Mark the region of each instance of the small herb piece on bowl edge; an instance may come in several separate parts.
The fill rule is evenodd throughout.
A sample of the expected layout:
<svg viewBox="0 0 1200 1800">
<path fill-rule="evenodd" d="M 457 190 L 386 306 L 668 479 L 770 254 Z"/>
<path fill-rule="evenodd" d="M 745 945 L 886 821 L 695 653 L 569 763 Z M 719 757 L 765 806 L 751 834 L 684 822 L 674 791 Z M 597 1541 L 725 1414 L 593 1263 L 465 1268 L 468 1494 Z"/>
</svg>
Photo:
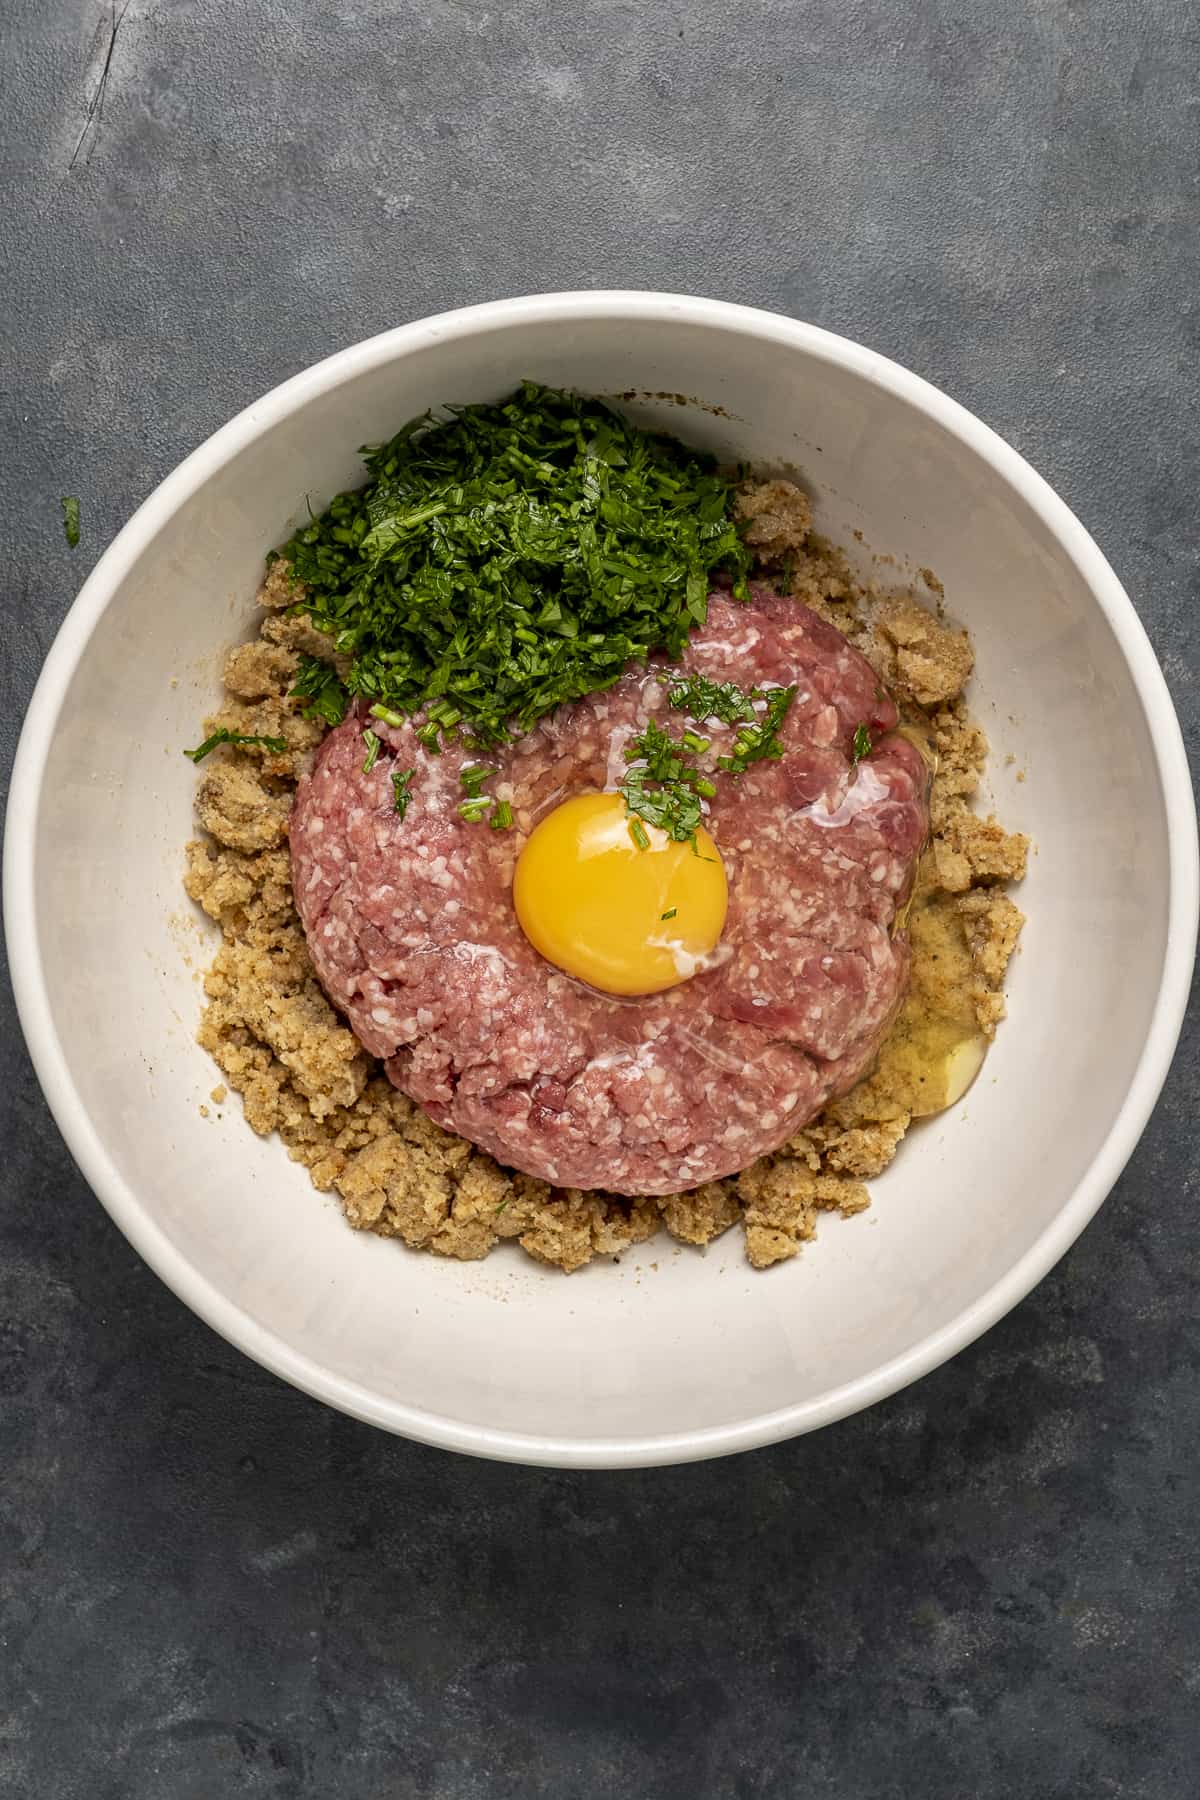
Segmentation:
<svg viewBox="0 0 1200 1800">
<path fill-rule="evenodd" d="M 261 746 L 276 756 L 285 753 L 288 747 L 285 738 L 243 734 L 220 727 L 195 749 L 184 750 L 183 754 L 197 764 L 221 744 L 240 746 Z"/>
<path fill-rule="evenodd" d="M 394 792 L 394 810 L 402 821 L 406 815 L 411 797 L 409 789 L 412 778 L 415 773 L 414 767 L 403 770 L 393 770 L 391 778 Z"/>
<path fill-rule="evenodd" d="M 80 540 L 80 501 L 77 495 L 61 496 L 60 504 L 62 509 L 65 538 L 69 547 L 73 548 L 77 546 Z"/>
<path fill-rule="evenodd" d="M 856 728 L 852 743 L 851 767 L 857 766 L 858 762 L 870 756 L 873 747 L 869 729 L 865 723 L 860 723 Z"/>
<path fill-rule="evenodd" d="M 425 706 L 428 724 L 418 734 L 429 749 L 460 723 L 479 747 L 502 743 L 561 704 L 614 685 L 628 663 L 660 651 L 677 659 L 693 626 L 704 623 L 711 576 L 719 569 L 743 583 L 750 557 L 733 520 L 733 488 L 697 455 L 673 440 L 649 436 L 598 401 L 526 383 L 504 403 L 453 408 L 448 418 L 412 420 L 387 444 L 365 451 L 368 485 L 340 496 L 281 550 L 305 592 L 297 603 L 348 666 L 344 681 L 303 668 L 295 688 L 324 715 L 325 682 L 339 695 L 361 698 L 392 724 Z"/>
<path fill-rule="evenodd" d="M 678 908 L 671 908 L 660 915 L 660 921 L 667 921 L 676 917 Z"/>
</svg>

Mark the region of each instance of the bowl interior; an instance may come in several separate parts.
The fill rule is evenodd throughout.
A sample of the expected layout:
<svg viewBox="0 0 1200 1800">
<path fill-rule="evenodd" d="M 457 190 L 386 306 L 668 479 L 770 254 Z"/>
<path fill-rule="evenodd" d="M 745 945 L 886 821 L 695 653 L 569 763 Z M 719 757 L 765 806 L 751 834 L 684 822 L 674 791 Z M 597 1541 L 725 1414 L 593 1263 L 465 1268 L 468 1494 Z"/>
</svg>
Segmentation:
<svg viewBox="0 0 1200 1800">
<path fill-rule="evenodd" d="M 488 326 L 416 328 L 352 357 L 334 383 L 319 369 L 253 410 L 263 428 L 176 475 L 116 551 L 96 581 L 120 577 L 68 684 L 37 789 L 31 903 L 50 1012 L 67 1074 L 50 1092 L 69 1134 L 112 1165 L 107 1199 L 138 1244 L 210 1320 L 303 1384 L 379 1422 L 454 1444 L 551 1460 L 649 1460 L 758 1440 L 844 1411 L 880 1367 L 923 1356 L 1031 1253 L 1096 1159 L 1134 1076 L 1157 997 L 1166 949 L 1169 852 L 1166 808 L 1148 720 L 1114 629 L 1062 541 L 1001 471 L 930 412 L 878 381 L 866 352 L 840 365 L 820 344 L 660 309 L 659 316 L 514 313 Z M 479 1266 L 445 1263 L 351 1231 L 276 1142 L 255 1139 L 234 1103 L 199 1114 L 218 1074 L 193 1041 L 209 938 L 179 887 L 183 845 L 192 830 L 193 767 L 181 755 L 217 695 L 221 652 L 251 630 L 263 552 L 359 473 L 356 450 L 431 405 L 497 397 L 526 375 L 600 394 L 638 393 L 628 409 L 728 458 L 795 467 L 813 491 L 820 528 L 893 580 L 928 566 L 977 645 L 974 708 L 990 735 L 992 798 L 1005 824 L 1030 832 L 1037 846 L 1022 898 L 1030 922 L 1009 983 L 1010 1011 L 979 1084 L 955 1111 L 913 1133 L 859 1220 L 827 1219 L 801 1259 L 764 1276 L 749 1272 L 736 1231 L 701 1254 L 665 1238 L 566 1279 L 506 1249 Z"/>
</svg>

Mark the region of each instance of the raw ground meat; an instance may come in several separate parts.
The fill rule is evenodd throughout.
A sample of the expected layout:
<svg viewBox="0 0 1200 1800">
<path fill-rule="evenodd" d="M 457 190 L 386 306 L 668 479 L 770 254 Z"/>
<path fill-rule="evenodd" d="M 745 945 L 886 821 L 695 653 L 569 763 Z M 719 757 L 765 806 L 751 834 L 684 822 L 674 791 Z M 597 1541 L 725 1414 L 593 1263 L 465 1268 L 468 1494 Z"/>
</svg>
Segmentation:
<svg viewBox="0 0 1200 1800">
<path fill-rule="evenodd" d="M 769 582 L 845 633 L 901 707 L 905 723 L 932 751 L 931 834 L 908 905 L 910 976 L 905 1004 L 868 1074 L 778 1149 L 728 1178 L 665 1196 L 627 1199 L 597 1190 L 558 1187 L 509 1170 L 435 1122 L 385 1077 L 320 990 L 293 901 L 289 852 L 282 838 L 294 792 L 325 733 L 291 693 L 301 654 L 338 659 L 302 611 L 286 560 L 271 560 L 259 591 L 260 635 L 226 655 L 223 699 L 202 728 L 284 739 L 282 753 L 254 741 L 220 747 L 201 770 L 196 806 L 205 831 L 187 846 L 186 890 L 221 935 L 204 977 L 205 1003 L 197 1036 L 224 1077 L 200 1112 L 219 1124 L 228 1087 L 239 1095 L 244 1121 L 261 1137 L 276 1133 L 320 1193 L 336 1192 L 349 1225 L 438 1256 L 474 1261 L 510 1240 L 531 1257 L 567 1273 L 640 1244 L 663 1226 L 677 1242 L 702 1247 L 737 1225 L 751 1266 L 758 1271 L 795 1257 L 816 1234 L 822 1212 L 854 1215 L 870 1203 L 866 1186 L 890 1164 L 924 1098 L 907 1050 L 904 1015 L 919 1029 L 925 1016 L 974 1016 L 986 1041 L 1006 1014 L 1003 981 L 1023 920 L 1005 887 L 1024 875 L 1029 843 L 974 810 L 988 748 L 961 689 L 971 670 L 970 640 L 943 615 L 943 587 L 930 570 L 919 571 L 920 588 L 863 579 L 841 551 L 812 534 L 807 498 L 789 482 L 750 480 L 736 501 Z"/>
<path fill-rule="evenodd" d="M 848 1092 L 876 1054 L 905 987 L 908 947 L 892 921 L 907 897 L 928 827 L 928 769 L 915 746 L 891 732 L 897 714 L 870 665 L 837 629 L 803 606 L 759 586 L 746 606 L 714 593 L 706 627 L 692 636 L 682 667 L 744 687 L 799 684 L 781 734 L 785 754 L 735 777 L 720 773 L 707 822 L 724 859 L 731 893 L 726 928 L 712 966 L 663 994 L 632 1000 L 602 996 L 546 964 L 522 936 L 511 902 L 514 861 L 534 822 L 573 792 L 614 787 L 625 767 L 623 748 L 653 715 L 681 730 L 687 717 L 669 710 L 659 670 L 630 671 L 614 689 L 559 710 L 500 756 L 488 792 L 511 801 L 517 826 L 505 833 L 460 818 L 460 767 L 479 758 L 453 747 L 430 758 L 412 729 L 375 726 L 384 748 L 370 774 L 363 774 L 363 718 L 351 717 L 329 735 L 297 791 L 290 828 L 294 895 L 318 977 L 365 1047 L 432 1119 L 512 1167 L 558 1186 L 632 1195 L 670 1195 L 739 1171 L 792 1138 L 831 1097 Z M 394 812 L 391 772 L 415 767 L 407 816 Z M 865 723 L 877 743 L 869 760 L 852 763 L 854 732 Z M 729 746 L 730 729 L 705 723 L 714 758 Z"/>
</svg>

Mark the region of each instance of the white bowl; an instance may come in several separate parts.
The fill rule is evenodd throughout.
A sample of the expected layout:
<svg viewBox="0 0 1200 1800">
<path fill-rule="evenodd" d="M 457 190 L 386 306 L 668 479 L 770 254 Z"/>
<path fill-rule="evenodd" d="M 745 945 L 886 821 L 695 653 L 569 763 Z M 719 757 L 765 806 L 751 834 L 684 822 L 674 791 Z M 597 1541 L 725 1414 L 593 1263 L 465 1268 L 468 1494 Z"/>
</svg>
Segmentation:
<svg viewBox="0 0 1200 1800">
<path fill-rule="evenodd" d="M 578 1466 L 640 1465 L 716 1455 L 804 1432 L 869 1404 L 942 1362 L 1012 1307 L 1062 1254 L 1107 1195 L 1143 1128 L 1168 1068 L 1187 994 L 1197 915 L 1196 821 L 1181 737 L 1162 677 L 1130 602 L 1090 536 L 1027 464 L 977 420 L 923 381 L 859 346 L 780 317 L 705 300 L 636 293 L 582 293 L 497 302 L 403 327 L 338 354 L 260 399 L 186 460 L 136 513 L 87 580 L 50 653 L 26 721 L 13 780 L 6 849 L 5 908 L 19 1010 L 39 1077 L 73 1155 L 121 1229 L 174 1291 L 231 1342 L 301 1388 L 366 1421 L 449 1448 L 525 1461 Z M 525 375 L 595 394 L 655 393 L 630 409 L 728 457 L 798 466 L 813 490 L 825 534 L 935 571 L 977 646 L 976 708 L 991 737 L 993 797 L 1006 824 L 1030 832 L 1037 846 L 1022 896 L 1029 924 L 1009 982 L 1010 1010 L 980 1082 L 958 1109 L 912 1135 L 860 1220 L 826 1220 L 801 1258 L 766 1275 L 748 1270 L 737 1231 L 700 1254 L 662 1239 L 567 1279 L 506 1249 L 482 1264 L 450 1264 L 350 1230 L 276 1141 L 257 1141 L 232 1103 L 218 1122 L 198 1112 L 218 1073 L 193 1042 L 205 950 L 180 889 L 182 846 L 192 830 L 193 767 L 180 753 L 217 697 L 220 653 L 250 631 L 263 553 L 361 471 L 355 451 L 431 405 L 498 397 Z"/>
</svg>

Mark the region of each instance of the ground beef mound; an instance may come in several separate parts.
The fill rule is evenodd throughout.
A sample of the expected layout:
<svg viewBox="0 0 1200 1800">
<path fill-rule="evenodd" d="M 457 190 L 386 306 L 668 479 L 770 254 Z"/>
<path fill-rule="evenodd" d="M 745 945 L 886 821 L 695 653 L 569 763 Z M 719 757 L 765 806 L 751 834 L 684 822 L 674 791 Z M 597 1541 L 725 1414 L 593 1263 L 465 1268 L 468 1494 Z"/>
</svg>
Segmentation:
<svg viewBox="0 0 1200 1800">
<path fill-rule="evenodd" d="M 892 924 L 908 894 L 928 828 L 926 764 L 911 742 L 890 733 L 898 716 L 871 666 L 840 632 L 806 607 L 759 586 L 748 605 L 714 593 L 706 627 L 691 637 L 683 668 L 745 687 L 798 684 L 782 733 L 783 756 L 733 777 L 714 768 L 733 732 L 708 723 L 717 792 L 707 823 L 724 856 L 731 894 L 726 931 L 712 966 L 667 993 L 630 1001 L 601 995 L 553 969 L 525 941 L 512 910 L 511 881 L 517 853 L 536 819 L 575 792 L 614 786 L 624 766 L 623 748 L 653 715 L 680 728 L 656 669 L 630 671 L 614 689 L 559 710 L 502 755 L 489 791 L 512 802 L 516 828 L 502 833 L 460 818 L 462 750 L 427 756 L 410 727 L 379 730 L 384 752 L 364 774 L 363 719 L 352 716 L 330 734 L 297 791 L 290 830 L 294 893 L 317 975 L 366 1048 L 433 1120 L 511 1167 L 556 1186 L 631 1195 L 668 1195 L 731 1175 L 793 1138 L 831 1098 L 848 1092 L 877 1053 L 905 987 L 908 946 Z M 415 767 L 407 815 L 394 811 L 392 771 Z M 855 731 L 865 724 L 876 744 L 869 760 L 854 761 Z"/>
</svg>

